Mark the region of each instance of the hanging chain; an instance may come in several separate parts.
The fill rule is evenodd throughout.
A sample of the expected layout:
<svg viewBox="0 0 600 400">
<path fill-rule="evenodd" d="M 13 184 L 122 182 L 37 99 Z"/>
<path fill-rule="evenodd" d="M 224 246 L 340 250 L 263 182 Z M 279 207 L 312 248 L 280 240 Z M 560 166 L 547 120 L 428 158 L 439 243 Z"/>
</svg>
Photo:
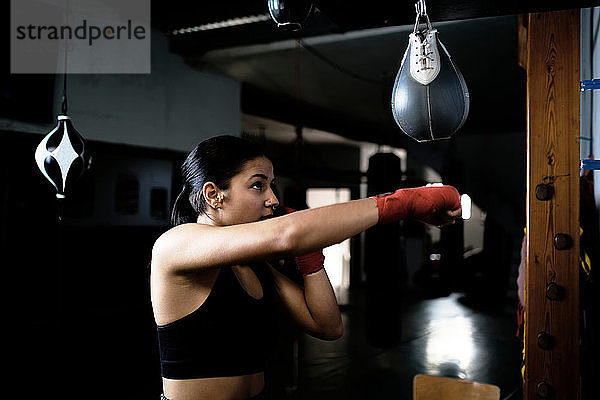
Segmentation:
<svg viewBox="0 0 600 400">
<path fill-rule="evenodd" d="M 67 93 L 67 77 L 68 69 L 67 71 L 68 53 L 68 48 L 69 44 L 68 39 L 65 35 L 64 46 L 64 59 L 63 94 L 62 99 L 61 110 L 62 114 L 67 115 L 68 110 Z M 69 22 L 70 5 L 68 0 L 66 4 L 65 15 L 65 20 L 67 27 Z"/>
</svg>

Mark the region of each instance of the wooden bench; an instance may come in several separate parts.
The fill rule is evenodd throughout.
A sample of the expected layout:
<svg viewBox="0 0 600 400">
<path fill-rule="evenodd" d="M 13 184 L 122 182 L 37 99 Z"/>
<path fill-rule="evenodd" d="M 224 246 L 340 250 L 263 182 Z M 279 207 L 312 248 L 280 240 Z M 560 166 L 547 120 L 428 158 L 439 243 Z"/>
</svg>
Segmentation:
<svg viewBox="0 0 600 400">
<path fill-rule="evenodd" d="M 413 384 L 413 400 L 500 400 L 500 388 L 494 385 L 474 382 L 444 377 L 439 377 L 419 374 L 414 377 Z"/>
</svg>

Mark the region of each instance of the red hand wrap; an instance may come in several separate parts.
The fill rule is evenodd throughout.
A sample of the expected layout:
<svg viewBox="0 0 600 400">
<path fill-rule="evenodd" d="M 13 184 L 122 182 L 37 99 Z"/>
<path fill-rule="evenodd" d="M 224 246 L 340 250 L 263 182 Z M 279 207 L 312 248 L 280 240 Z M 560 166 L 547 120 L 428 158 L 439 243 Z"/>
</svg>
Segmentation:
<svg viewBox="0 0 600 400">
<path fill-rule="evenodd" d="M 448 185 L 442 186 L 435 186 L 399 189 L 393 193 L 381 195 L 373 197 L 377 203 L 379 217 L 378 222 L 383 224 L 395 222 L 407 218 L 414 218 L 433 225 L 439 225 L 443 222 L 439 214 L 446 211 L 455 210 L 460 207 L 460 196 L 457 190 L 453 187 Z"/>
<path fill-rule="evenodd" d="M 300 256 L 295 257 L 296 264 L 302 275 L 306 275 L 314 273 L 319 271 L 324 268 L 324 256 L 322 250 L 317 251 Z"/>
<path fill-rule="evenodd" d="M 283 211 L 284 214 L 289 214 L 298 211 L 290 207 L 284 206 L 282 206 L 277 209 Z"/>
<path fill-rule="evenodd" d="M 295 257 L 296 264 L 302 275 L 306 275 L 311 274 L 320 270 L 324 268 L 324 256 L 322 250 L 318 250 L 307 254 Z M 285 214 L 289 214 L 297 211 L 291 208 L 284 206 L 280 208 Z"/>
</svg>

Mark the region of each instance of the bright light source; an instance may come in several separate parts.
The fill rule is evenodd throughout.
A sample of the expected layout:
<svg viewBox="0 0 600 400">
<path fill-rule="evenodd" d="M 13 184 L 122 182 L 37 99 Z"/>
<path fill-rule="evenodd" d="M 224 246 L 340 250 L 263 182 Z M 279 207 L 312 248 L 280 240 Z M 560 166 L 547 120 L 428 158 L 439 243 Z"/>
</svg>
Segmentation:
<svg viewBox="0 0 600 400">
<path fill-rule="evenodd" d="M 467 194 L 463 194 L 461 197 L 462 214 L 462 218 L 463 220 L 467 220 L 471 218 L 471 198 Z"/>
<path fill-rule="evenodd" d="M 349 288 L 349 280 L 350 244 L 350 240 L 346 238 L 343 242 L 335 244 L 324 249 L 325 261 L 324 266 L 334 290 Z M 311 208 L 318 207 L 341 202 L 350 201 L 351 197 L 350 189 L 346 188 L 308 188 L 306 194 L 306 203 Z"/>
</svg>

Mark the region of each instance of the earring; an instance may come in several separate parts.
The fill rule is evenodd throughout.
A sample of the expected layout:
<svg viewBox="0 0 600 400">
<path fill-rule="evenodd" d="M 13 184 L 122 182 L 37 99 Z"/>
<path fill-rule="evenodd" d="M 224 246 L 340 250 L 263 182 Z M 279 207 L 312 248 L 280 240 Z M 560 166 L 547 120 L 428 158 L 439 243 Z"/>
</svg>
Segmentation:
<svg viewBox="0 0 600 400">
<path fill-rule="evenodd" d="M 217 197 L 216 202 L 214 208 L 216 209 L 220 209 L 222 208 L 223 196 L 222 194 L 218 194 Z"/>
</svg>

